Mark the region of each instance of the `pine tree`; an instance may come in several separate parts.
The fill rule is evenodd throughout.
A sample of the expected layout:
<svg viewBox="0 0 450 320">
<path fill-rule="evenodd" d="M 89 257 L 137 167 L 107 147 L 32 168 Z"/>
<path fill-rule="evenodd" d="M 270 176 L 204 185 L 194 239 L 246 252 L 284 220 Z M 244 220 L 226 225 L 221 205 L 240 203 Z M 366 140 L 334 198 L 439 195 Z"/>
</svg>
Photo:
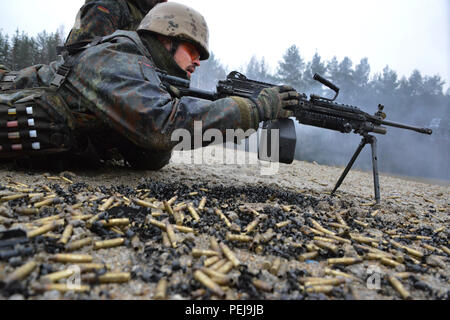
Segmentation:
<svg viewBox="0 0 450 320">
<path fill-rule="evenodd" d="M 225 69 L 221 63 L 212 52 L 209 59 L 201 64 L 201 65 L 193 75 L 191 82 L 192 86 L 201 89 L 215 91 L 216 87 L 219 80 L 224 80 L 227 74 Z"/>
<path fill-rule="evenodd" d="M 305 70 L 305 63 L 303 59 L 300 54 L 299 50 L 297 46 L 294 45 L 287 49 L 287 50 L 283 57 L 283 60 L 279 62 L 278 70 L 276 76 L 278 82 L 285 85 L 289 85 L 302 92 L 306 86 L 306 85 L 303 79 L 303 74 Z"/>
</svg>

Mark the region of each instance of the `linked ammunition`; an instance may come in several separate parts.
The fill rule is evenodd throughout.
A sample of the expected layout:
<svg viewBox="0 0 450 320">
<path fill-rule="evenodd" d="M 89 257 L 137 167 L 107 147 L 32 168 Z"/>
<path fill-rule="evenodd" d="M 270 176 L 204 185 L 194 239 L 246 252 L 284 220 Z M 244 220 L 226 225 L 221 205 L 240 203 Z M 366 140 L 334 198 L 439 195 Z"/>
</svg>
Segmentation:
<svg viewBox="0 0 450 320">
<path fill-rule="evenodd" d="M 169 240 L 170 241 L 173 248 L 176 249 L 177 247 L 177 239 L 172 225 L 167 222 L 166 223 L 166 230 Z"/>
<path fill-rule="evenodd" d="M 198 270 L 194 272 L 194 278 L 215 294 L 221 298 L 225 296 L 225 293 L 220 286 L 213 281 L 206 275 L 202 272 L 202 271 Z"/>
<path fill-rule="evenodd" d="M 93 259 L 93 257 L 89 255 L 73 254 L 57 254 L 50 257 L 50 260 L 61 263 L 75 263 L 73 264 L 80 263 L 91 263 Z"/>
<path fill-rule="evenodd" d="M 211 250 L 205 250 L 197 249 L 193 249 L 192 251 L 192 255 L 197 258 L 198 258 L 202 256 L 211 257 L 218 256 L 219 254 L 218 252 Z"/>
<path fill-rule="evenodd" d="M 13 281 L 19 281 L 23 280 L 29 276 L 34 270 L 37 266 L 37 262 L 35 261 L 30 261 L 17 269 L 10 275 L 6 277 L 6 283 L 9 283 Z"/>
<path fill-rule="evenodd" d="M 251 237 L 246 235 L 240 234 L 242 235 L 230 234 L 232 233 L 227 233 L 226 238 L 226 240 L 230 241 L 245 242 L 250 242 L 254 239 Z"/>
<path fill-rule="evenodd" d="M 238 267 L 240 264 L 240 262 L 235 255 L 230 249 L 228 246 L 222 243 L 220 243 L 220 247 L 222 251 L 229 261 L 233 263 L 234 267 Z"/>
<path fill-rule="evenodd" d="M 162 300 L 166 299 L 167 295 L 167 291 L 168 283 L 166 279 L 164 278 L 162 278 L 158 283 L 155 294 L 153 297 L 154 300 Z"/>
<path fill-rule="evenodd" d="M 123 245 L 125 243 L 125 239 L 123 238 L 116 238 L 118 239 L 114 239 L 108 240 L 95 242 L 94 245 L 94 250 L 104 249 L 116 247 Z"/>
<path fill-rule="evenodd" d="M 68 251 L 74 251 L 82 248 L 85 246 L 92 244 L 94 238 L 88 237 L 87 238 L 71 242 L 72 243 L 67 244 L 65 248 L 67 252 Z"/>
<path fill-rule="evenodd" d="M 69 240 L 73 232 L 73 225 L 69 224 L 65 229 L 58 243 L 65 245 Z"/>
<path fill-rule="evenodd" d="M 68 269 L 66 270 L 65 270 L 49 274 L 41 278 L 45 282 L 56 282 L 62 279 L 65 279 L 73 275 L 76 272 L 72 269 Z"/>
<path fill-rule="evenodd" d="M 391 284 L 400 294 L 404 300 L 411 299 L 411 296 L 409 292 L 405 289 L 401 283 L 396 277 L 392 276 L 388 278 Z"/>
<path fill-rule="evenodd" d="M 351 265 L 363 262 L 363 260 L 359 258 L 330 258 L 332 259 L 328 259 L 328 264 L 333 265 Z"/>
</svg>

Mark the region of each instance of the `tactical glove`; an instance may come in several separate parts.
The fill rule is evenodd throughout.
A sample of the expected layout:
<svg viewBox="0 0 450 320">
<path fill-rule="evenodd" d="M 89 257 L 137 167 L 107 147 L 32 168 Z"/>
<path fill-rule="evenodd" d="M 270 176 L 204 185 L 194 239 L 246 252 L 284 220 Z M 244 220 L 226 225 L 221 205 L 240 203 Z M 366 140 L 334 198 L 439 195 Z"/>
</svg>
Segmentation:
<svg viewBox="0 0 450 320">
<path fill-rule="evenodd" d="M 254 101 L 258 110 L 260 121 L 265 121 L 286 118 L 293 116 L 292 112 L 285 109 L 286 107 L 290 107 L 298 105 L 300 97 L 297 91 L 290 86 L 275 86 L 277 87 L 267 88 L 261 91 L 256 100 Z"/>
</svg>

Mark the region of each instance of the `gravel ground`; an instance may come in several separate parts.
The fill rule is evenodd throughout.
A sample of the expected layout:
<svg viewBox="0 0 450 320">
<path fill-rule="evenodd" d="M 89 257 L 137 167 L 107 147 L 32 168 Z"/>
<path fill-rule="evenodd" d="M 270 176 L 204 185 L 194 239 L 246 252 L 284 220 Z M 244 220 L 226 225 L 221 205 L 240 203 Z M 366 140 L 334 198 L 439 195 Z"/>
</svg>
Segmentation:
<svg viewBox="0 0 450 320">
<path fill-rule="evenodd" d="M 372 173 L 352 171 L 335 197 L 331 197 L 330 192 L 343 169 L 302 162 L 278 166 L 276 175 L 260 175 L 265 169 L 258 164 L 224 165 L 216 157 L 223 149 L 212 147 L 196 152 L 195 160 L 202 154 L 207 164 L 179 164 L 180 153 L 170 165 L 158 172 L 138 172 L 116 165 L 109 165 L 96 172 L 77 171 L 56 173 L 16 171 L 5 165 L 0 169 L 0 231 L 22 228 L 29 233 L 41 226 L 53 225 L 53 230 L 29 240 L 34 253 L 0 261 L 0 299 L 243 299 L 383 300 L 390 299 L 449 299 L 449 242 L 450 183 L 423 181 L 380 175 L 382 202 L 380 206 L 374 205 Z M 55 262 L 55 256 L 60 253 L 83 254 L 100 266 L 90 266 L 96 270 L 88 270 L 86 265 Z M 79 281 L 83 292 L 65 291 L 66 287 L 50 287 L 51 283 L 67 284 Z M 119 238 L 119 246 L 106 249 L 95 249 L 99 241 Z M 66 247 L 81 239 L 87 239 L 88 244 L 70 253 Z M 73 230 L 66 246 L 58 242 L 69 224 Z M 54 279 L 45 279 L 50 274 L 68 269 L 73 271 Z M 122 218 L 122 224 L 112 229 L 104 224 Z M 17 270 L 28 264 L 32 271 L 17 276 Z M 183 204 L 190 205 L 200 217 L 198 221 Z M 241 161 L 250 154 L 238 153 L 236 158 Z M 202 199 L 206 200 L 204 211 L 199 208 Z M 171 227 L 175 229 L 173 238 L 169 237 Z M 38 220 L 57 215 L 54 220 Z M 187 230 L 176 229 L 177 222 Z M 23 208 L 36 209 L 25 214 Z M 9 200 L 10 195 L 19 195 L 17 199 Z M 257 162 L 251 157 L 246 163 Z"/>
</svg>

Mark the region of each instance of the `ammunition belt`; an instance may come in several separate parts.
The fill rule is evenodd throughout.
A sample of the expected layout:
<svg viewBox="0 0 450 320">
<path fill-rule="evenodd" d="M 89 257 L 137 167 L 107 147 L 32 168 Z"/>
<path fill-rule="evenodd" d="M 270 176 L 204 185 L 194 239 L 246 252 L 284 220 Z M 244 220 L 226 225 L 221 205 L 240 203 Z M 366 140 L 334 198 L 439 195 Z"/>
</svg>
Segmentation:
<svg viewBox="0 0 450 320">
<path fill-rule="evenodd" d="M 14 103 L 8 103 L 8 99 L 16 94 L 20 94 L 20 91 L 11 91 L 0 95 L 0 158 L 15 158 L 27 155 L 50 154 L 63 152 L 69 150 L 72 144 L 71 132 L 68 123 L 67 114 L 63 114 L 64 107 L 55 108 L 49 105 L 44 97 L 48 93 L 53 94 L 57 94 L 44 89 L 25 90 L 26 92 L 25 97 Z"/>
</svg>

